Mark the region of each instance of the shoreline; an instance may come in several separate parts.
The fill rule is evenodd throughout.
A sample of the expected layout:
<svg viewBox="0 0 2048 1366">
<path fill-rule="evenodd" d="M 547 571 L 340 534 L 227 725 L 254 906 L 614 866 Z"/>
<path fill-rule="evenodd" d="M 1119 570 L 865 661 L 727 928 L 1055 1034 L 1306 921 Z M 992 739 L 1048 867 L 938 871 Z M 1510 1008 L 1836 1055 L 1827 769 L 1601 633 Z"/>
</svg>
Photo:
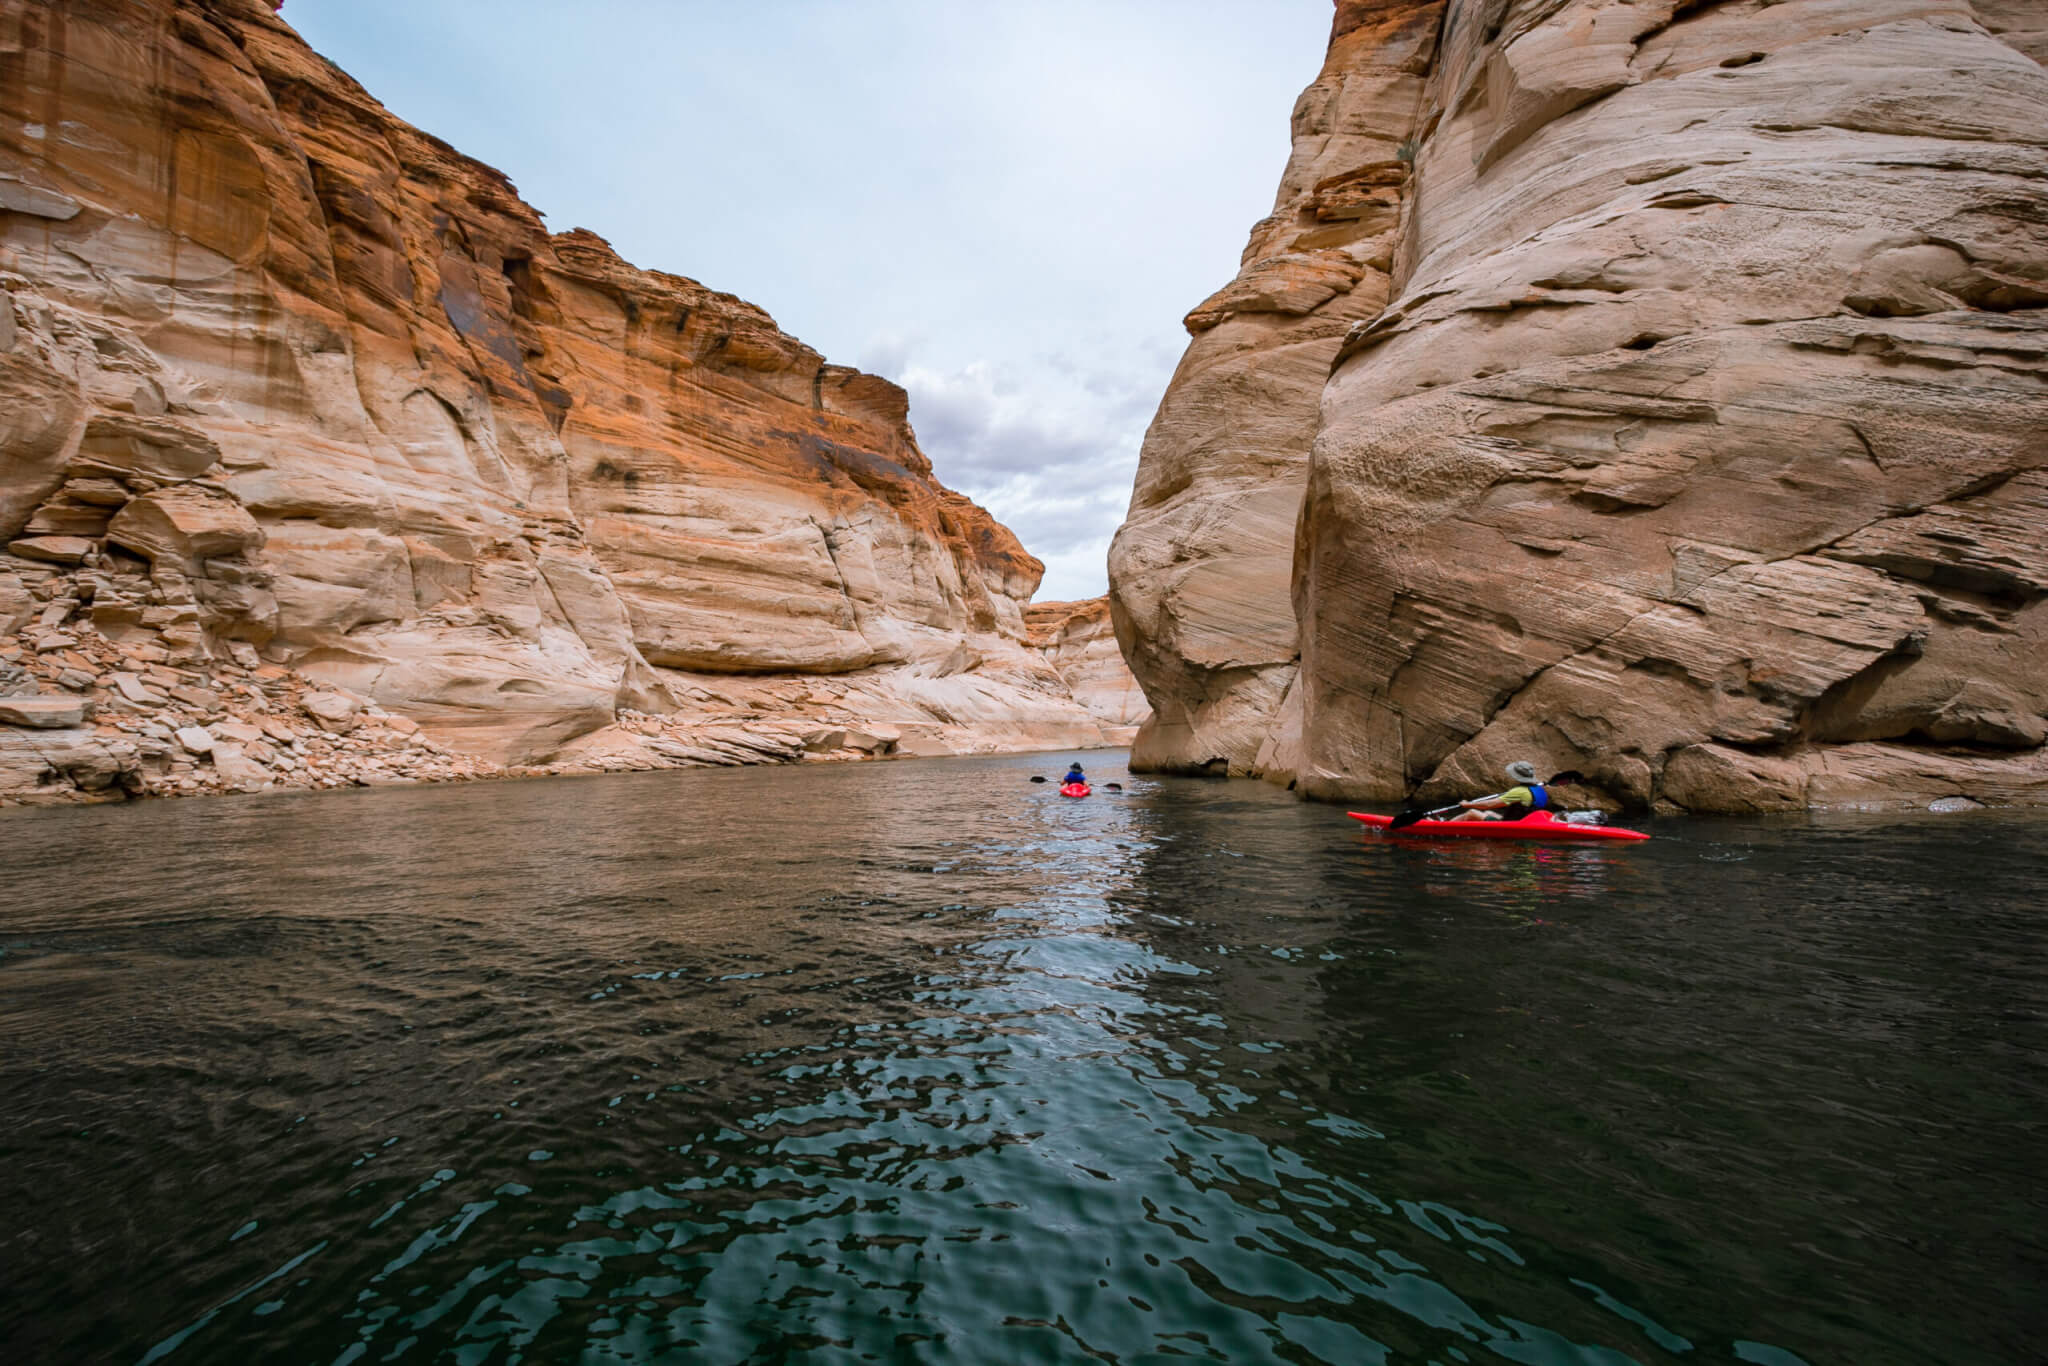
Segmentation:
<svg viewBox="0 0 2048 1366">
<path fill-rule="evenodd" d="M 859 690 L 807 675 L 724 679 L 699 711 L 659 714 L 620 709 L 608 724 L 563 739 L 544 761 L 502 763 L 466 750 L 451 737 L 476 718 L 450 717 L 442 724 L 389 711 L 370 699 L 261 658 L 248 644 L 229 642 L 230 659 L 167 647 L 160 637 L 120 642 L 50 606 L 17 636 L 0 636 L 0 810 L 283 791 L 458 783 L 669 770 L 1113 749 L 1129 743 L 1121 728 L 1100 725 L 1092 737 L 1022 721 L 1005 730 L 877 720 L 844 703 Z"/>
<path fill-rule="evenodd" d="M 125 808 L 193 798 L 242 798 L 277 797 L 375 789 L 397 789 L 561 780 L 591 780 L 651 772 L 708 772 L 744 768 L 793 767 L 804 763 L 833 765 L 980 760 L 1023 757 L 1035 754 L 1093 754 L 1128 753 L 1127 744 L 1008 749 L 942 754 L 901 753 L 867 756 L 824 756 L 798 761 L 763 760 L 745 763 L 682 762 L 666 765 L 606 768 L 577 764 L 505 767 L 490 773 L 455 777 L 391 776 L 363 781 L 288 783 L 274 782 L 255 787 L 208 787 L 190 791 L 173 789 L 141 792 L 74 793 L 39 800 L 0 796 L 0 822 L 17 813 L 68 810 L 90 807 Z"/>
</svg>

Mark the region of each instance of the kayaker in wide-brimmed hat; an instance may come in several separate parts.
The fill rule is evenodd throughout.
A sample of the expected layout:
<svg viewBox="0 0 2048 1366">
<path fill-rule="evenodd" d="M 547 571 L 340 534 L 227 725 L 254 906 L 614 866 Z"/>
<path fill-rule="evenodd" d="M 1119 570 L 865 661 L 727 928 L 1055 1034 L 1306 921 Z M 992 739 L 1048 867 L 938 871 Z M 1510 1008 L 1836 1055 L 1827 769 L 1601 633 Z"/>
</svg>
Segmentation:
<svg viewBox="0 0 2048 1366">
<path fill-rule="evenodd" d="M 1062 785 L 1083 784 L 1087 781 L 1081 765 L 1077 762 L 1072 762 L 1068 772 L 1061 780 Z"/>
<path fill-rule="evenodd" d="M 1461 802 L 1462 811 L 1449 819 L 1453 821 L 1494 820 L 1519 820 L 1538 810 L 1547 809 L 1550 804 L 1547 789 L 1538 782 L 1537 769 L 1529 761 L 1516 761 L 1507 765 L 1505 771 L 1513 785 L 1498 794 Z"/>
</svg>

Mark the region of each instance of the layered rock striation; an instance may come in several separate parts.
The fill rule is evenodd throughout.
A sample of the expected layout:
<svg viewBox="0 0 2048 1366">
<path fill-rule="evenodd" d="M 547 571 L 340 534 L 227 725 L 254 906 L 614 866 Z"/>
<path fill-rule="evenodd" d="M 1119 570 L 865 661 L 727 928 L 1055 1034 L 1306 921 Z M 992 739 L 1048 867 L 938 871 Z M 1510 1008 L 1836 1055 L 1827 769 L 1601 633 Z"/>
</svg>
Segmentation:
<svg viewBox="0 0 2048 1366">
<path fill-rule="evenodd" d="M 1111 601 L 1120 641 L 1157 712 L 1138 737 L 1133 762 L 1158 769 L 1261 772 L 1274 714 L 1295 680 L 1300 649 L 1291 596 L 1295 533 L 1324 382 L 1351 326 L 1378 315 L 1388 302 L 1412 166 L 1412 135 L 1444 5 L 1431 2 L 1342 5 L 1323 70 L 1293 108 L 1293 147 L 1272 214 L 1253 227 L 1238 277 L 1187 315 L 1192 339 L 1146 435 L 1130 508 L 1110 555 Z"/>
<path fill-rule="evenodd" d="M 1333 63 L 1350 33 L 1409 14 L 1427 35 L 1341 62 L 1374 80 L 1395 51 L 1418 70 L 1398 158 L 1405 167 L 1384 309 L 1352 326 L 1333 350 L 1308 453 L 1288 464 L 1303 493 L 1292 535 L 1291 611 L 1264 618 L 1267 638 L 1298 631 L 1299 657 L 1282 700 L 1268 687 L 1233 718 L 1226 742 L 1141 736 L 1140 752 L 1167 767 L 1220 759 L 1322 796 L 1382 800 L 1491 786 L 1509 758 L 1579 770 L 1620 803 L 1755 811 L 1965 795 L 2000 801 L 2048 799 L 2048 310 L 2048 90 L 2041 6 L 2001 0 L 1495 1 L 1342 6 Z M 1205 715 L 1191 660 L 1143 629 L 1147 610 L 1167 610 L 1124 555 L 1113 585 L 1137 670 L 1163 717 Z M 1297 159 L 1337 139 L 1298 125 Z M 1209 534 L 1228 542 L 1232 517 L 1216 505 Z"/>
<path fill-rule="evenodd" d="M 1066 682 L 1073 696 L 1104 726 L 1106 734 L 1120 743 L 1129 743 L 1151 713 L 1145 697 L 1122 654 L 1115 635 L 1106 597 L 1082 601 L 1031 603 L 1023 612 L 1033 643 Z"/>
<path fill-rule="evenodd" d="M 1103 744 L 1099 726 L 1028 638 L 1021 613 L 1043 570 L 1004 526 L 933 478 L 897 385 L 826 361 L 755 307 L 684 278 L 633 268 L 589 231 L 550 233 L 505 177 L 395 118 L 294 34 L 263 0 L 0 0 L 0 546 L 0 604 L 71 605 L 47 630 L 83 630 L 203 672 L 247 647 L 265 664 L 418 723 L 434 741 L 490 765 L 531 765 L 635 737 L 620 717 L 749 710 L 899 729 L 928 750 Z"/>
</svg>

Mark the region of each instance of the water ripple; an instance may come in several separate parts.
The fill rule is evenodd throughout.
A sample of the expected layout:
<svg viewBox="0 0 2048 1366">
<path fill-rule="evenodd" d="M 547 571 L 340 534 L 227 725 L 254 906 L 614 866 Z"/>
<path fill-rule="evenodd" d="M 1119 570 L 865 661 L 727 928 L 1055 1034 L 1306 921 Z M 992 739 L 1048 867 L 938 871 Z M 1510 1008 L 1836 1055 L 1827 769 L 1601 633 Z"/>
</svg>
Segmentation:
<svg viewBox="0 0 2048 1366">
<path fill-rule="evenodd" d="M 20 1216 L 0 1242 L 15 1288 L 0 1310 L 12 1360 L 595 1362 L 1813 1362 L 2022 1360 L 2040 1346 L 2048 937 L 2031 911 L 2040 823 L 2019 818 L 1672 825 L 1633 849 L 1387 845 L 1263 787 L 1129 779 L 1125 797 L 1077 804 L 1038 796 L 1026 760 L 634 778 L 11 816 L 0 912 L 0 1194 Z"/>
</svg>

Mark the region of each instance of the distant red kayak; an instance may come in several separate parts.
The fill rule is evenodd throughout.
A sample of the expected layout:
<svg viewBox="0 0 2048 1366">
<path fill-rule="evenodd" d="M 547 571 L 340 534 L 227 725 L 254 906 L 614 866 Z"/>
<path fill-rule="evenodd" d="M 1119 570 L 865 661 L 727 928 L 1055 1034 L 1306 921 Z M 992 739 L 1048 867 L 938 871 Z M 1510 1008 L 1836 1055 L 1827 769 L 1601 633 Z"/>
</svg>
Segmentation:
<svg viewBox="0 0 2048 1366">
<path fill-rule="evenodd" d="M 1611 827 L 1574 824 L 1558 820 L 1549 811 L 1540 811 L 1516 821 L 1445 821 L 1423 820 L 1391 833 L 1394 838 L 1414 836 L 1511 840 L 1601 841 L 1642 841 L 1651 838 L 1647 833 Z M 1391 823 L 1393 817 L 1349 811 L 1350 818 L 1382 830 Z"/>
<path fill-rule="evenodd" d="M 1087 783 L 1070 783 L 1061 785 L 1059 791 L 1062 796 L 1072 798 L 1079 798 L 1089 796 L 1092 790 Z"/>
</svg>

